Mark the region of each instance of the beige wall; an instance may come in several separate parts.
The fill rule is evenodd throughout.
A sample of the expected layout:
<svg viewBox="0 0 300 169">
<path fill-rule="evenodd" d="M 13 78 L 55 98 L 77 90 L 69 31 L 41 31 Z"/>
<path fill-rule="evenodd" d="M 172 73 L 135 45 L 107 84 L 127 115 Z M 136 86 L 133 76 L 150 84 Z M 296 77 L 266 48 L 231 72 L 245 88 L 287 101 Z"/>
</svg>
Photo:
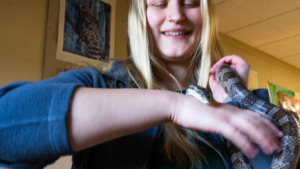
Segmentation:
<svg viewBox="0 0 300 169">
<path fill-rule="evenodd" d="M 285 88 L 290 90 L 300 92 L 300 70 L 297 68 L 287 64 L 265 53 L 259 51 L 246 45 L 227 36 L 222 34 L 221 37 L 227 54 L 233 54 L 238 55 L 245 59 L 251 66 L 251 69 L 258 73 L 258 88 L 267 88 L 267 81 L 274 84 Z"/>
<path fill-rule="evenodd" d="M 48 0 L 0 0 L 0 69 L 0 87 L 8 83 L 21 80 L 32 81 L 40 80 L 44 77 L 48 78 L 54 76 L 67 66 L 69 63 L 55 61 L 57 29 L 47 24 L 52 23 L 57 23 L 58 13 L 54 14 L 48 15 Z M 118 0 L 116 4 L 117 6 L 116 14 L 117 18 L 115 35 L 116 37 L 115 44 L 115 56 L 122 59 L 126 58 L 126 25 L 129 0 Z M 58 12 L 59 0 L 50 0 L 49 5 L 58 9 L 54 12 Z M 47 57 L 44 57 L 45 53 Z"/>
<path fill-rule="evenodd" d="M 47 11 L 47 0 L 0 0 L 0 74 L 0 86 L 13 81 L 22 80 L 27 80 L 31 81 L 40 80 L 42 75 L 42 66 L 44 49 L 45 35 L 45 27 Z"/>
<path fill-rule="evenodd" d="M 115 58 L 125 59 L 127 58 L 126 53 L 127 55 L 127 17 L 129 5 L 130 0 L 117 0 L 117 5 L 116 20 L 115 29 L 116 27 L 115 36 L 117 39 L 115 42 L 115 49 L 116 47 L 115 54 Z"/>
</svg>

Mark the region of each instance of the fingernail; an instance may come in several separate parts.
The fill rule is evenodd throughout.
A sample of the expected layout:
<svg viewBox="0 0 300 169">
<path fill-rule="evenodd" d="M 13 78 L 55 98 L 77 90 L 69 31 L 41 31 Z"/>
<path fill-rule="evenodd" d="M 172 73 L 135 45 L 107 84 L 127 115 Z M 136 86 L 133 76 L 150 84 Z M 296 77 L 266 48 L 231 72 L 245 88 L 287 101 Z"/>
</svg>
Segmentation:
<svg viewBox="0 0 300 169">
<path fill-rule="evenodd" d="M 284 135 L 282 131 L 280 131 L 278 132 L 279 136 L 279 137 L 283 137 L 283 135 Z"/>
</svg>

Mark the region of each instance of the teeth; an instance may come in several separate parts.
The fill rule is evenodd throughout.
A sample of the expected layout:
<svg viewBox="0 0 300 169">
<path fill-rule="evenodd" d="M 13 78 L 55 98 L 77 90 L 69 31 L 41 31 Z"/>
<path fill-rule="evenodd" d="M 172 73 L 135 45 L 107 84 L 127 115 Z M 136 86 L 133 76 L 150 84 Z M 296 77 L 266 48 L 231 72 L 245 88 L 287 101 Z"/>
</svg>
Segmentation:
<svg viewBox="0 0 300 169">
<path fill-rule="evenodd" d="M 181 32 L 167 32 L 163 33 L 166 35 L 170 35 L 174 36 L 183 35 L 187 34 L 189 32 L 185 32 L 179 31 Z"/>
</svg>

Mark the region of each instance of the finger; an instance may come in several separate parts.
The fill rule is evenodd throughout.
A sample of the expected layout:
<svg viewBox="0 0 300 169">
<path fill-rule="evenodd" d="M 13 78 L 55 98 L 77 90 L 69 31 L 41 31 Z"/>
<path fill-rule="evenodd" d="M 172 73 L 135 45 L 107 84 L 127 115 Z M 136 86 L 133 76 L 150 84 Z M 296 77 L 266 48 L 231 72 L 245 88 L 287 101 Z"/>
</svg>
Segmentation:
<svg viewBox="0 0 300 169">
<path fill-rule="evenodd" d="M 260 122 L 267 126 L 272 132 L 274 135 L 275 136 L 279 138 L 283 137 L 283 135 L 282 131 L 279 130 L 271 121 L 260 114 L 256 112 L 251 112 L 256 116 L 257 116 L 258 119 L 259 117 Z"/>
<path fill-rule="evenodd" d="M 217 62 L 215 63 L 211 69 L 211 73 L 215 73 L 218 67 L 222 64 L 227 63 L 225 64 L 230 64 L 232 62 L 233 56 L 232 55 L 230 56 L 226 56 L 222 58 Z"/>
<path fill-rule="evenodd" d="M 284 146 L 280 145 L 276 150 L 274 153 L 278 154 L 282 152 L 284 148 Z"/>
<path fill-rule="evenodd" d="M 226 56 L 222 58 L 216 63 L 214 64 L 210 70 L 210 73 L 215 73 L 218 67 L 222 64 L 228 64 L 231 68 L 235 69 L 236 64 L 237 65 L 240 65 L 242 67 L 244 65 L 248 65 L 246 61 L 244 61 L 241 57 L 234 55 L 228 55 L 230 56 Z"/>
<path fill-rule="evenodd" d="M 233 126 L 234 125 L 240 129 L 243 133 L 261 148 L 264 153 L 268 154 L 272 154 L 277 149 L 279 145 L 279 141 L 275 136 L 273 133 L 271 128 L 263 122 L 260 121 L 265 117 L 258 117 L 260 118 L 254 117 L 248 117 L 246 118 L 242 118 L 239 120 L 233 122 Z"/>
<path fill-rule="evenodd" d="M 253 158 L 258 154 L 259 150 L 241 131 L 234 127 L 230 125 L 227 125 L 227 127 L 224 127 L 223 125 L 221 135 L 232 142 L 235 146 L 243 152 L 243 154 L 249 158 Z"/>
<path fill-rule="evenodd" d="M 272 132 L 276 137 L 281 138 L 282 138 L 284 134 L 283 133 L 283 132 L 278 129 L 271 121 L 266 118 L 262 118 L 261 121 L 263 123 L 269 128 L 270 128 Z M 261 117 L 263 117 L 263 116 L 255 112 L 253 112 L 257 114 Z"/>
<path fill-rule="evenodd" d="M 225 63 L 225 64 L 229 65 L 241 80 L 245 87 L 249 86 L 248 85 L 248 80 L 250 68 L 250 65 L 240 57 L 235 55 L 229 55 L 231 56 L 226 56 L 221 59 L 210 69 L 210 73 L 216 73 L 217 69 L 220 65 Z"/>
<path fill-rule="evenodd" d="M 246 63 L 242 58 L 236 55 L 230 55 L 226 56 L 221 59 L 220 60 L 221 63 L 225 63 L 231 65 L 235 65 L 241 63 Z"/>
<path fill-rule="evenodd" d="M 210 75 L 209 78 L 209 84 L 211 89 L 213 90 L 218 84 L 218 83 L 215 76 L 214 75 Z"/>
<path fill-rule="evenodd" d="M 221 103 L 222 102 L 228 97 L 227 93 L 225 91 L 221 86 L 214 75 L 210 75 L 209 80 L 209 85 L 213 95 L 214 100 Z"/>
</svg>

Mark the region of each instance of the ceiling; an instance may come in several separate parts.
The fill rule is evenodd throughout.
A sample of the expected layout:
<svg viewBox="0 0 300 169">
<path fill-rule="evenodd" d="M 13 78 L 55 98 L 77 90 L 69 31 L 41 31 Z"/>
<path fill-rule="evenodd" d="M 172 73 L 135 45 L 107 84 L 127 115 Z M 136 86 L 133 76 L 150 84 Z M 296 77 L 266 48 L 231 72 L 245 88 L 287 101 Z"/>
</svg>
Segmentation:
<svg viewBox="0 0 300 169">
<path fill-rule="evenodd" d="M 219 15 L 219 28 L 222 33 L 227 35 L 250 46 L 266 53 L 298 68 L 300 68 L 300 0 L 213 0 L 217 14 Z"/>
</svg>

